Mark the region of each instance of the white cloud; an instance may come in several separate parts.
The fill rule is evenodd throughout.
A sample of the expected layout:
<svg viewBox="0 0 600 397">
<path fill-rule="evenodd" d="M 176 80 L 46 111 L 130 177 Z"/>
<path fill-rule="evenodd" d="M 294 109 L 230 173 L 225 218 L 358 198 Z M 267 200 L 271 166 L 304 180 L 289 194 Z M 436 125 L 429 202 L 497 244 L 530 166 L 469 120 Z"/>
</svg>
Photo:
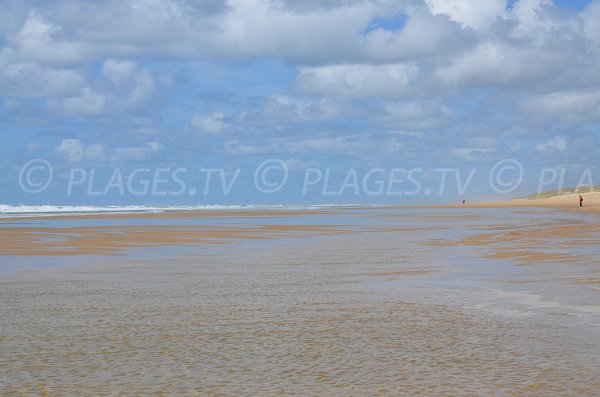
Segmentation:
<svg viewBox="0 0 600 397">
<path fill-rule="evenodd" d="M 278 153 L 301 154 L 330 154 L 355 155 L 363 151 L 368 147 L 373 148 L 374 143 L 368 134 L 351 134 L 344 135 L 320 137 L 304 139 L 289 139 L 271 140 L 270 142 L 259 144 L 249 144 L 241 143 L 237 140 L 229 140 L 225 143 L 224 150 L 226 154 L 233 155 L 253 155 Z M 382 150 L 378 146 L 377 150 Z"/>
<path fill-rule="evenodd" d="M 600 1 L 593 0 L 584 12 L 557 6 L 550 0 L 518 0 L 512 10 L 504 10 L 506 1 L 443 0 L 243 0 L 215 1 L 160 0 L 81 2 L 66 0 L 35 2 L 9 1 L 0 6 L 0 94 L 4 100 L 7 119 L 27 119 L 28 126 L 43 121 L 48 111 L 65 116 L 96 116 L 91 123 L 70 124 L 66 117 L 54 119 L 64 123 L 55 129 L 77 131 L 83 142 L 99 139 L 86 135 L 103 131 L 112 138 L 122 133 L 122 147 L 84 144 L 83 155 L 77 151 L 82 142 L 61 142 L 57 150 L 69 160 L 106 161 L 147 158 L 163 149 L 139 142 L 182 139 L 183 135 L 163 130 L 182 123 L 212 137 L 210 146 L 234 153 L 257 154 L 286 151 L 290 153 L 366 153 L 377 145 L 395 149 L 440 144 L 441 130 L 453 125 L 453 134 L 447 135 L 455 155 L 470 158 L 488 156 L 492 150 L 512 150 L 500 136 L 510 134 L 515 142 L 557 120 L 572 123 L 592 123 L 600 120 L 600 80 L 596 77 L 600 55 Z M 500 135 L 497 143 L 468 138 L 482 128 Z M 549 136 L 565 133 L 554 125 Z M 227 79 L 227 69 L 235 69 L 235 79 Z M 539 148 L 559 151 L 545 141 Z M 523 139 L 523 152 L 534 145 Z M 169 84 L 178 93 L 160 90 Z M 578 143 L 569 134 L 569 149 Z M 176 79 L 166 71 L 177 69 Z M 140 126 L 139 119 L 151 120 Z"/>
<path fill-rule="evenodd" d="M 563 120 L 568 122 L 577 123 L 600 121 L 600 91 L 569 91 L 567 92 L 557 92 L 545 95 L 534 97 L 522 105 L 521 110 L 532 117 L 540 117 Z"/>
<path fill-rule="evenodd" d="M 352 42 L 375 16 L 395 12 L 402 8 L 404 2 L 384 1 L 341 1 L 317 7 L 298 6 L 298 2 L 263 0 L 240 0 L 195 2 L 172 0 L 143 0 L 132 2 L 113 0 L 80 4 L 76 2 L 58 0 L 51 3 L 38 3 L 35 11 L 30 12 L 17 32 L 13 32 L 11 43 L 29 60 L 63 63 L 79 62 L 106 57 L 132 56 L 140 53 L 163 56 L 211 58 L 225 56 L 271 56 L 285 53 L 286 57 L 301 59 L 334 59 L 341 55 L 350 56 L 353 52 Z M 6 6 L 6 13 L 18 13 Z"/>
<path fill-rule="evenodd" d="M 377 118 L 377 120 L 388 128 L 401 129 L 415 129 L 422 130 L 441 127 L 449 123 L 453 117 L 451 112 L 440 99 L 430 101 L 407 101 L 393 102 L 382 104 L 386 114 Z"/>
<path fill-rule="evenodd" d="M 136 63 L 132 61 L 121 61 L 110 58 L 105 61 L 102 66 L 102 74 L 111 82 L 116 85 L 120 85 L 131 80 L 137 67 Z"/>
<path fill-rule="evenodd" d="M 162 144 L 157 141 L 150 142 L 143 146 L 133 147 L 116 147 L 109 151 L 105 145 L 99 144 L 85 144 L 78 139 L 68 138 L 70 139 L 63 139 L 59 145 L 55 148 L 56 152 L 63 156 L 70 162 L 78 162 L 85 160 L 96 162 L 132 162 L 142 161 L 161 151 L 163 148 Z"/>
<path fill-rule="evenodd" d="M 204 133 L 208 135 L 219 135 L 224 131 L 229 128 L 229 124 L 225 120 L 225 115 L 220 112 L 209 114 L 194 114 L 191 119 L 190 124 L 193 128 L 197 129 Z"/>
<path fill-rule="evenodd" d="M 64 98 L 53 98 L 48 100 L 48 109 L 53 112 L 68 116 L 85 116 L 102 115 L 110 113 L 116 113 L 121 114 L 138 108 L 149 102 L 155 95 L 157 90 L 154 76 L 146 69 L 141 69 L 133 61 L 117 61 L 113 59 L 107 59 L 102 66 L 102 75 L 105 80 L 98 82 L 93 81 L 74 95 L 70 95 Z M 111 84 L 101 84 L 107 82 Z"/>
<path fill-rule="evenodd" d="M 291 171 L 305 170 L 306 168 L 313 167 L 317 167 L 319 163 L 318 162 L 313 160 L 309 161 L 307 161 L 295 158 L 292 158 L 284 160 L 284 163 L 288 170 Z"/>
<path fill-rule="evenodd" d="M 310 98 L 279 94 L 273 94 L 268 99 L 257 113 L 248 115 L 248 118 L 257 118 L 271 120 L 277 122 L 296 122 L 319 121 L 327 120 L 343 113 L 344 105 L 341 101 L 327 98 Z"/>
<path fill-rule="evenodd" d="M 586 38 L 597 44 L 600 43 L 600 2 L 596 1 L 592 1 L 587 7 L 581 17 L 583 24 L 583 31 Z"/>
<path fill-rule="evenodd" d="M 134 108 L 144 103 L 152 98 L 156 90 L 156 86 L 154 78 L 150 72 L 146 68 L 135 75 L 133 81 L 133 88 L 125 101 L 125 105 L 129 108 Z"/>
<path fill-rule="evenodd" d="M 422 140 L 425 138 L 425 133 L 420 131 L 388 131 L 388 134 L 395 136 L 395 135 L 412 137 L 417 139 Z"/>
<path fill-rule="evenodd" d="M 90 161 L 97 162 L 104 162 L 109 160 L 106 154 L 106 147 L 101 144 L 90 144 L 85 147 L 85 158 Z"/>
<path fill-rule="evenodd" d="M 444 59 L 471 47 L 475 39 L 474 33 L 463 29 L 457 24 L 444 17 L 439 16 L 435 17 L 425 10 L 418 9 L 410 13 L 402 29 L 394 31 L 380 28 L 370 31 L 364 40 L 357 40 L 358 47 L 356 52 L 361 53 L 361 43 L 366 47 L 362 56 L 372 62 L 396 62 L 414 60 Z"/>
<path fill-rule="evenodd" d="M 103 94 L 94 93 L 90 88 L 85 88 L 78 96 L 65 98 L 66 99 L 50 99 L 48 102 L 49 109 L 59 114 L 75 116 L 86 116 L 99 114 L 103 112 L 107 105 L 107 99 Z"/>
<path fill-rule="evenodd" d="M 285 56 L 292 59 L 319 61 L 352 57 L 355 49 L 353 44 L 360 33 L 383 7 L 374 2 L 340 2 L 335 6 L 323 7 L 318 9 L 300 10 L 285 6 L 280 2 L 265 0 L 229 0 L 226 13 L 217 18 L 219 28 L 216 40 L 219 49 L 235 55 L 256 56 L 287 54 Z"/>
<path fill-rule="evenodd" d="M 268 153 L 270 149 L 265 146 L 260 146 L 240 143 L 238 140 L 231 139 L 233 140 L 227 140 L 224 145 L 224 152 L 229 155 L 239 156 L 250 155 L 254 155 Z"/>
<path fill-rule="evenodd" d="M 16 32 L 12 41 L 19 54 L 19 56 L 30 61 L 46 63 L 61 63 L 62 60 L 67 59 L 74 61 L 82 61 L 86 48 L 64 39 L 64 35 L 59 39 L 54 38 L 61 33 L 61 27 L 48 21 L 39 11 L 32 10 L 29 14 L 18 32 Z"/>
<path fill-rule="evenodd" d="M 132 2 L 113 0 L 80 4 L 65 0 L 36 4 L 36 8 L 23 16 L 19 2 L 7 3 L 3 14 L 23 19 L 21 25 L 13 21 L 7 29 L 8 44 L 19 52 L 21 60 L 59 64 L 69 64 L 108 58 L 143 56 L 196 59 L 213 59 L 249 57 L 280 57 L 306 65 L 342 63 L 398 62 L 419 55 L 435 56 L 435 52 L 459 54 L 476 40 L 485 41 L 490 37 L 501 38 L 509 33 L 528 34 L 534 29 L 564 27 L 584 22 L 586 35 L 596 41 L 598 6 L 591 4 L 586 16 L 565 18 L 557 13 L 551 0 L 518 0 L 510 11 L 506 10 L 506 0 L 386 0 L 303 2 L 276 0 L 240 0 L 195 2 L 171 0 L 148 0 Z M 363 36 L 364 30 L 377 18 L 392 18 L 405 14 L 408 18 L 405 26 L 395 33 L 379 27 Z M 459 27 L 465 26 L 480 30 L 490 29 L 497 18 L 515 25 L 505 25 L 505 31 L 496 30 L 491 37 L 482 32 L 478 36 Z"/>
<path fill-rule="evenodd" d="M 336 65 L 300 68 L 299 74 L 294 84 L 295 88 L 300 92 L 317 95 L 356 98 L 381 97 L 386 98 L 404 97 L 412 93 L 410 85 L 416 78 L 418 74 L 418 67 L 414 64 L 400 64 L 378 65 L 355 64 L 351 65 Z"/>
<path fill-rule="evenodd" d="M 66 157 L 69 162 L 78 162 L 82 160 L 84 156 L 85 149 L 84 144 L 77 139 L 64 139 L 55 149 L 58 153 Z"/>
<path fill-rule="evenodd" d="M 506 0 L 487 0 L 483 1 L 479 0 L 425 0 L 433 15 L 443 14 L 448 15 L 452 20 L 465 26 L 477 29 L 487 28 L 494 20 L 504 13 L 506 6 Z"/>
<path fill-rule="evenodd" d="M 505 43 L 497 42 L 487 42 L 480 45 L 474 50 L 456 58 L 450 66 L 441 66 L 435 69 L 432 75 L 433 79 L 452 86 L 507 85 L 535 83 L 557 74 L 564 65 L 568 64 L 568 57 L 560 53 L 532 48 L 520 48 L 511 46 Z"/>
<path fill-rule="evenodd" d="M 496 148 L 483 148 L 461 147 L 453 147 L 452 152 L 457 156 L 462 158 L 466 160 L 471 160 L 480 159 L 482 155 L 488 154 L 497 150 Z"/>
<path fill-rule="evenodd" d="M 468 161 L 480 160 L 484 158 L 488 155 L 499 150 L 499 143 L 496 138 L 487 136 L 474 136 L 466 139 L 464 146 L 458 147 L 452 147 L 452 152 L 457 156 Z"/>
<path fill-rule="evenodd" d="M 551 9 L 553 6 L 553 0 L 518 0 L 513 6 L 513 13 L 509 16 L 519 21 L 514 32 L 521 34 L 525 33 L 537 28 L 543 28 L 550 26 L 551 19 L 546 11 Z"/>
<path fill-rule="evenodd" d="M 565 138 L 560 136 L 556 136 L 551 139 L 543 143 L 538 144 L 535 146 L 535 150 L 546 153 L 561 152 L 565 151 L 567 147 L 567 142 Z"/>
<path fill-rule="evenodd" d="M 83 86 L 84 80 L 79 73 L 73 70 L 62 68 L 55 68 L 51 66 L 44 66 L 34 62 L 28 61 L 20 61 L 17 56 L 14 50 L 4 48 L 0 50 L 0 95 L 11 97 L 48 97 L 68 95 L 77 91 Z"/>
</svg>

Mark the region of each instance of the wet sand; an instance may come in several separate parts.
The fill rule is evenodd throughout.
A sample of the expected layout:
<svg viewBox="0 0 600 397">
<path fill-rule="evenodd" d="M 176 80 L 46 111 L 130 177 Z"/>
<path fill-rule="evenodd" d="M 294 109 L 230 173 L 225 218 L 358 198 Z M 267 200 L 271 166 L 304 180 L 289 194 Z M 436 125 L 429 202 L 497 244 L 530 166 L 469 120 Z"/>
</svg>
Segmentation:
<svg viewBox="0 0 600 397">
<path fill-rule="evenodd" d="M 351 208 L 333 208 L 329 210 L 303 210 L 193 211 L 122 214 L 59 215 L 51 216 L 26 216 L 9 219 L 0 219 L 0 256 L 28 256 L 79 255 L 116 255 L 133 247 L 139 248 L 166 245 L 224 244 L 243 239 L 275 239 L 316 235 L 331 235 L 367 231 L 385 231 L 391 228 L 374 227 L 370 229 L 361 225 L 331 225 L 267 224 L 257 225 L 244 223 L 239 220 L 266 219 L 288 219 L 297 217 L 339 215 L 354 210 Z M 600 193 L 585 194 L 585 207 L 578 208 L 578 194 L 565 195 L 540 199 L 518 199 L 502 202 L 492 202 L 410 207 L 388 207 L 394 208 L 424 210 L 433 209 L 552 208 L 562 210 L 573 210 L 583 214 L 600 212 Z M 52 220 L 68 221 L 101 220 L 115 221 L 124 220 L 161 220 L 164 224 L 151 226 L 109 225 L 80 226 L 46 227 L 36 224 Z M 223 225 L 210 224 L 212 219 L 233 219 L 230 223 Z M 199 221 L 191 225 L 176 224 L 179 219 Z M 564 229 L 564 234 L 583 233 L 580 229 Z M 1 227 L 14 222 L 15 227 Z M 522 254 L 536 260 L 532 255 Z M 595 224 L 586 227 L 595 229 Z M 469 242 L 475 244 L 476 237 Z M 495 253 L 501 258 L 503 253 Z M 436 213 L 435 217 L 444 216 Z"/>
<path fill-rule="evenodd" d="M 600 396 L 600 297 L 598 249 L 600 230 L 587 215 L 516 207 L 491 210 L 460 208 L 406 210 L 396 209 L 335 210 L 318 213 L 197 215 L 189 226 L 189 216 L 156 214 L 142 215 L 141 226 L 128 224 L 130 217 L 105 215 L 95 218 L 11 220 L 12 224 L 1 228 L 0 256 L 17 256 L 24 264 L 40 255 L 81 258 L 81 265 L 67 268 L 29 269 L 0 277 L 0 390 L 2 395 L 95 396 L 163 395 L 252 396 L 292 395 L 337 396 Z M 100 253 L 119 256 L 86 266 L 86 256 Z M 208 216 L 220 221 L 208 225 Z"/>
<path fill-rule="evenodd" d="M 342 216 L 353 209 L 346 208 L 318 211 L 208 211 L 166 212 L 135 214 L 113 214 L 30 216 L 7 219 L 0 219 L 0 256 L 68 256 L 91 255 L 119 255 L 129 250 L 150 247 L 233 243 L 242 240 L 272 240 L 299 237 L 336 235 L 345 233 L 414 230 L 410 228 L 393 225 L 384 226 L 349 224 L 325 224 L 321 222 L 304 224 L 297 219 L 313 217 Z M 128 221 L 137 221 L 136 225 L 128 224 Z M 225 222 L 215 223 L 215 219 Z M 259 219 L 260 223 L 252 222 Z M 292 223 L 285 222 L 292 219 Z"/>
</svg>

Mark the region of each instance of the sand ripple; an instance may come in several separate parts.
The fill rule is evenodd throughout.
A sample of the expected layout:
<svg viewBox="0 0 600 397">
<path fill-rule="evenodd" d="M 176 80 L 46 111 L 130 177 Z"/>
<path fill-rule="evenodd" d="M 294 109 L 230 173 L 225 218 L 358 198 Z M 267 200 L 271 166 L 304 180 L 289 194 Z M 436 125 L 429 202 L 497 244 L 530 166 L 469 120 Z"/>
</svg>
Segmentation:
<svg viewBox="0 0 600 397">
<path fill-rule="evenodd" d="M 91 396 L 195 396 L 529 396 L 594 396 L 600 389 L 598 338 L 580 339 L 568 327 L 538 318 L 507 318 L 487 312 L 477 312 L 448 304 L 426 304 L 407 301 L 389 293 L 373 293 L 373 288 L 364 288 L 364 279 L 393 274 L 394 278 L 414 276 L 415 258 L 402 250 L 384 250 L 378 255 L 353 243 L 340 249 L 325 245 L 270 245 L 226 255 L 198 256 L 156 262 L 134 262 L 61 276 L 1 282 L 0 294 L 1 333 L 0 380 L 4 395 Z"/>
</svg>

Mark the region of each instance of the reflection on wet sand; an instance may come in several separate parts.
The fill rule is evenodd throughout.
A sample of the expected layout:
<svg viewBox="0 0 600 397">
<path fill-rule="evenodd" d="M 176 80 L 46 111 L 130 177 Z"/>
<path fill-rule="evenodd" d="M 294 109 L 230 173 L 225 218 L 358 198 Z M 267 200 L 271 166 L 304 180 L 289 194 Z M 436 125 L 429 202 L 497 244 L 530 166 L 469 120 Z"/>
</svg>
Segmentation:
<svg viewBox="0 0 600 397">
<path fill-rule="evenodd" d="M 427 220 L 413 230 L 395 229 L 392 224 L 367 226 L 359 233 L 303 233 L 304 238 L 247 241 L 241 244 L 216 245 L 196 252 L 156 259 L 125 258 L 119 262 L 24 273 L 4 277 L 0 282 L 1 349 L 0 362 L 0 386 L 4 395 L 146 395 L 269 396 L 273 395 L 316 396 L 595 396 L 600 388 L 600 334 L 597 327 L 559 302 L 550 306 L 542 299 L 535 304 L 494 293 L 480 277 L 462 279 L 462 272 L 488 271 L 482 277 L 498 282 L 505 276 L 515 281 L 532 276 L 531 267 L 517 267 L 507 276 L 504 268 L 489 272 L 496 262 L 444 246 L 428 245 L 431 240 L 456 241 L 455 248 L 460 248 L 463 235 L 446 235 L 459 220 L 448 218 L 437 233 Z M 573 266 L 572 272 L 582 296 L 594 303 L 587 281 L 596 279 L 587 269 Z M 481 225 L 475 216 L 467 221 L 466 233 L 474 236 L 495 224 Z M 476 260 L 477 267 L 470 267 L 469 260 Z M 540 271 L 537 282 L 547 277 Z"/>
</svg>

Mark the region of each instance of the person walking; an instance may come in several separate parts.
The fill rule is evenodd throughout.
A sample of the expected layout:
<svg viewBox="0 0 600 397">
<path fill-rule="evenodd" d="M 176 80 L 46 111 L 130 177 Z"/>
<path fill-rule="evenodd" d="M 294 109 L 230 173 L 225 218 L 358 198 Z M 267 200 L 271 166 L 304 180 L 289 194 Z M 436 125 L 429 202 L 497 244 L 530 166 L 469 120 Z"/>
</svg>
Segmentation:
<svg viewBox="0 0 600 397">
<path fill-rule="evenodd" d="M 580 207 L 582 207 L 583 199 L 582 195 L 579 195 L 579 201 Z"/>
</svg>

